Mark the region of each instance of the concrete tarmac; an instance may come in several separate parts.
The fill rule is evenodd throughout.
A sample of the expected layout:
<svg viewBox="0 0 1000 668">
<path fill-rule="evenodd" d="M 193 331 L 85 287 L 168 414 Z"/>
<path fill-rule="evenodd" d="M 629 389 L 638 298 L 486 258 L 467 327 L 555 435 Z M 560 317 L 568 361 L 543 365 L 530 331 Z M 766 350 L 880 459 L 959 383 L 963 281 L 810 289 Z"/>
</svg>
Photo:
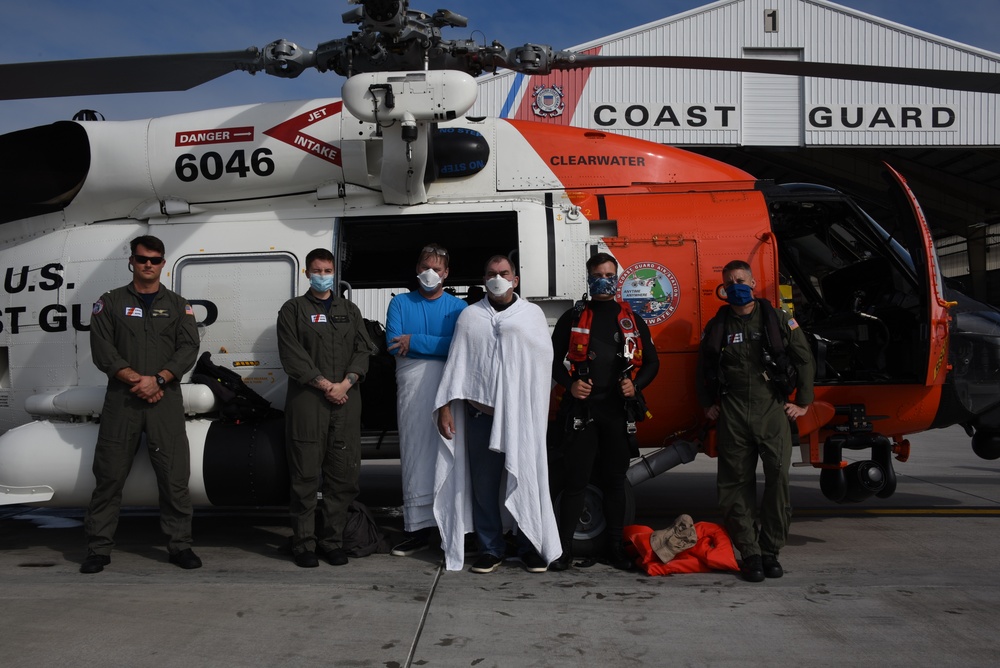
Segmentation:
<svg viewBox="0 0 1000 668">
<path fill-rule="evenodd" d="M 380 553 L 340 567 L 296 568 L 285 551 L 288 532 L 284 512 L 195 511 L 195 548 L 206 566 L 187 572 L 169 564 L 155 511 L 126 511 L 117 530 L 118 547 L 104 573 L 84 576 L 77 571 L 85 552 L 80 512 L 0 507 L 0 661 L 8 668 L 47 665 L 106 666 L 488 666 L 994 666 L 1000 664 L 998 547 L 1000 543 L 1000 461 L 978 460 L 960 428 L 917 435 L 909 463 L 895 465 L 900 484 L 894 497 L 845 506 L 830 503 L 819 493 L 817 470 L 795 468 L 791 474 L 796 515 L 782 560 L 785 577 L 751 585 L 732 572 L 652 577 L 599 564 L 562 573 L 528 574 L 514 561 L 490 575 L 442 571 L 439 552 L 426 551 L 405 559 Z M 638 523 L 661 528 L 683 511 L 700 520 L 719 520 L 714 507 L 715 460 L 702 457 L 636 488 Z M 391 540 L 400 534 L 398 462 L 377 461 L 364 463 L 363 500 L 373 507 Z"/>
</svg>

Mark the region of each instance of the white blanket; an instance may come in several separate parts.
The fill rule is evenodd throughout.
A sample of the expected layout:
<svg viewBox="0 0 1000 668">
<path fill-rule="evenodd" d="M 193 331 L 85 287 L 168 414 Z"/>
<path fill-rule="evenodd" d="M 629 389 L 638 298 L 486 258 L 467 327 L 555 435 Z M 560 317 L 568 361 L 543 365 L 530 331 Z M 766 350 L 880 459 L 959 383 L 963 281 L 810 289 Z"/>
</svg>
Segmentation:
<svg viewBox="0 0 1000 668">
<path fill-rule="evenodd" d="M 464 565 L 464 535 L 473 530 L 472 499 L 464 435 L 465 410 L 462 400 L 468 399 L 494 408 L 494 424 L 490 440 L 490 449 L 505 455 L 506 483 L 503 502 L 519 532 L 523 532 L 547 563 L 561 556 L 561 548 L 549 491 L 545 436 L 551 383 L 552 348 L 546 319 L 538 306 L 520 299 L 503 311 L 496 312 L 485 298 L 463 311 L 458 320 L 442 380 L 434 404 L 437 410 L 450 402 L 457 433 L 451 441 L 443 440 L 438 456 L 435 477 L 434 514 L 441 532 L 447 570 L 461 570 Z"/>
<path fill-rule="evenodd" d="M 432 415 L 435 407 L 435 393 L 439 387 L 444 367 L 444 361 L 435 359 L 420 359 L 398 356 L 396 360 L 397 404 L 403 489 L 404 529 L 409 532 L 435 526 L 432 502 L 434 493 L 436 458 L 443 437 L 439 433 Z"/>
</svg>

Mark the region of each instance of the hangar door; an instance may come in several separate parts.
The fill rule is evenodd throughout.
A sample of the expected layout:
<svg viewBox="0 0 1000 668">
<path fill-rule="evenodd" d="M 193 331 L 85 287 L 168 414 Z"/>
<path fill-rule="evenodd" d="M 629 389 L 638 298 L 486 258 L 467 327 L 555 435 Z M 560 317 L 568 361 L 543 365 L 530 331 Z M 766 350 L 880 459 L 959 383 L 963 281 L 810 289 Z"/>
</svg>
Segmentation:
<svg viewBox="0 0 1000 668">
<path fill-rule="evenodd" d="M 742 145 L 747 146 L 801 146 L 804 142 L 802 77 L 751 73 L 743 73 L 742 78 Z M 744 49 L 744 57 L 751 58 L 798 61 L 802 59 L 799 49 Z"/>
</svg>

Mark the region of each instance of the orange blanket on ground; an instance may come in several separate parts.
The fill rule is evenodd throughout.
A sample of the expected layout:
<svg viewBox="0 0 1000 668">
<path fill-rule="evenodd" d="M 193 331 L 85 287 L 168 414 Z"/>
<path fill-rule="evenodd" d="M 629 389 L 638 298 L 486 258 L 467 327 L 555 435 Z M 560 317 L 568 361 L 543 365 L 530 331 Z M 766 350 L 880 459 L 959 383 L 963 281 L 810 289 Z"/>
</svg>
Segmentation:
<svg viewBox="0 0 1000 668">
<path fill-rule="evenodd" d="M 678 573 L 690 573 L 739 570 L 730 538 L 722 526 L 707 522 L 699 522 L 694 524 L 698 539 L 695 546 L 679 553 L 667 563 L 662 562 L 652 549 L 650 543 L 650 537 L 654 529 L 640 525 L 629 525 L 624 528 L 624 537 L 626 545 L 636 556 L 636 564 L 650 575 L 668 575 Z"/>
</svg>

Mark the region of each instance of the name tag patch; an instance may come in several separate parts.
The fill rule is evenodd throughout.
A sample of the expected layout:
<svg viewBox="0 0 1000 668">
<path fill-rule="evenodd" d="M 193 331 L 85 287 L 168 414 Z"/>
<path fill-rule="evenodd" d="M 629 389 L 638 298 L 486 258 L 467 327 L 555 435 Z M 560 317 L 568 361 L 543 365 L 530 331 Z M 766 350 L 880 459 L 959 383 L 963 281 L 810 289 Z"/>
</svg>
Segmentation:
<svg viewBox="0 0 1000 668">
<path fill-rule="evenodd" d="M 324 314 L 313 314 L 309 317 L 312 323 L 327 323 L 327 316 Z"/>
<path fill-rule="evenodd" d="M 129 317 L 143 317 L 143 309 L 140 307 L 130 307 L 126 306 L 124 310 L 125 310 L 125 315 Z"/>
</svg>

